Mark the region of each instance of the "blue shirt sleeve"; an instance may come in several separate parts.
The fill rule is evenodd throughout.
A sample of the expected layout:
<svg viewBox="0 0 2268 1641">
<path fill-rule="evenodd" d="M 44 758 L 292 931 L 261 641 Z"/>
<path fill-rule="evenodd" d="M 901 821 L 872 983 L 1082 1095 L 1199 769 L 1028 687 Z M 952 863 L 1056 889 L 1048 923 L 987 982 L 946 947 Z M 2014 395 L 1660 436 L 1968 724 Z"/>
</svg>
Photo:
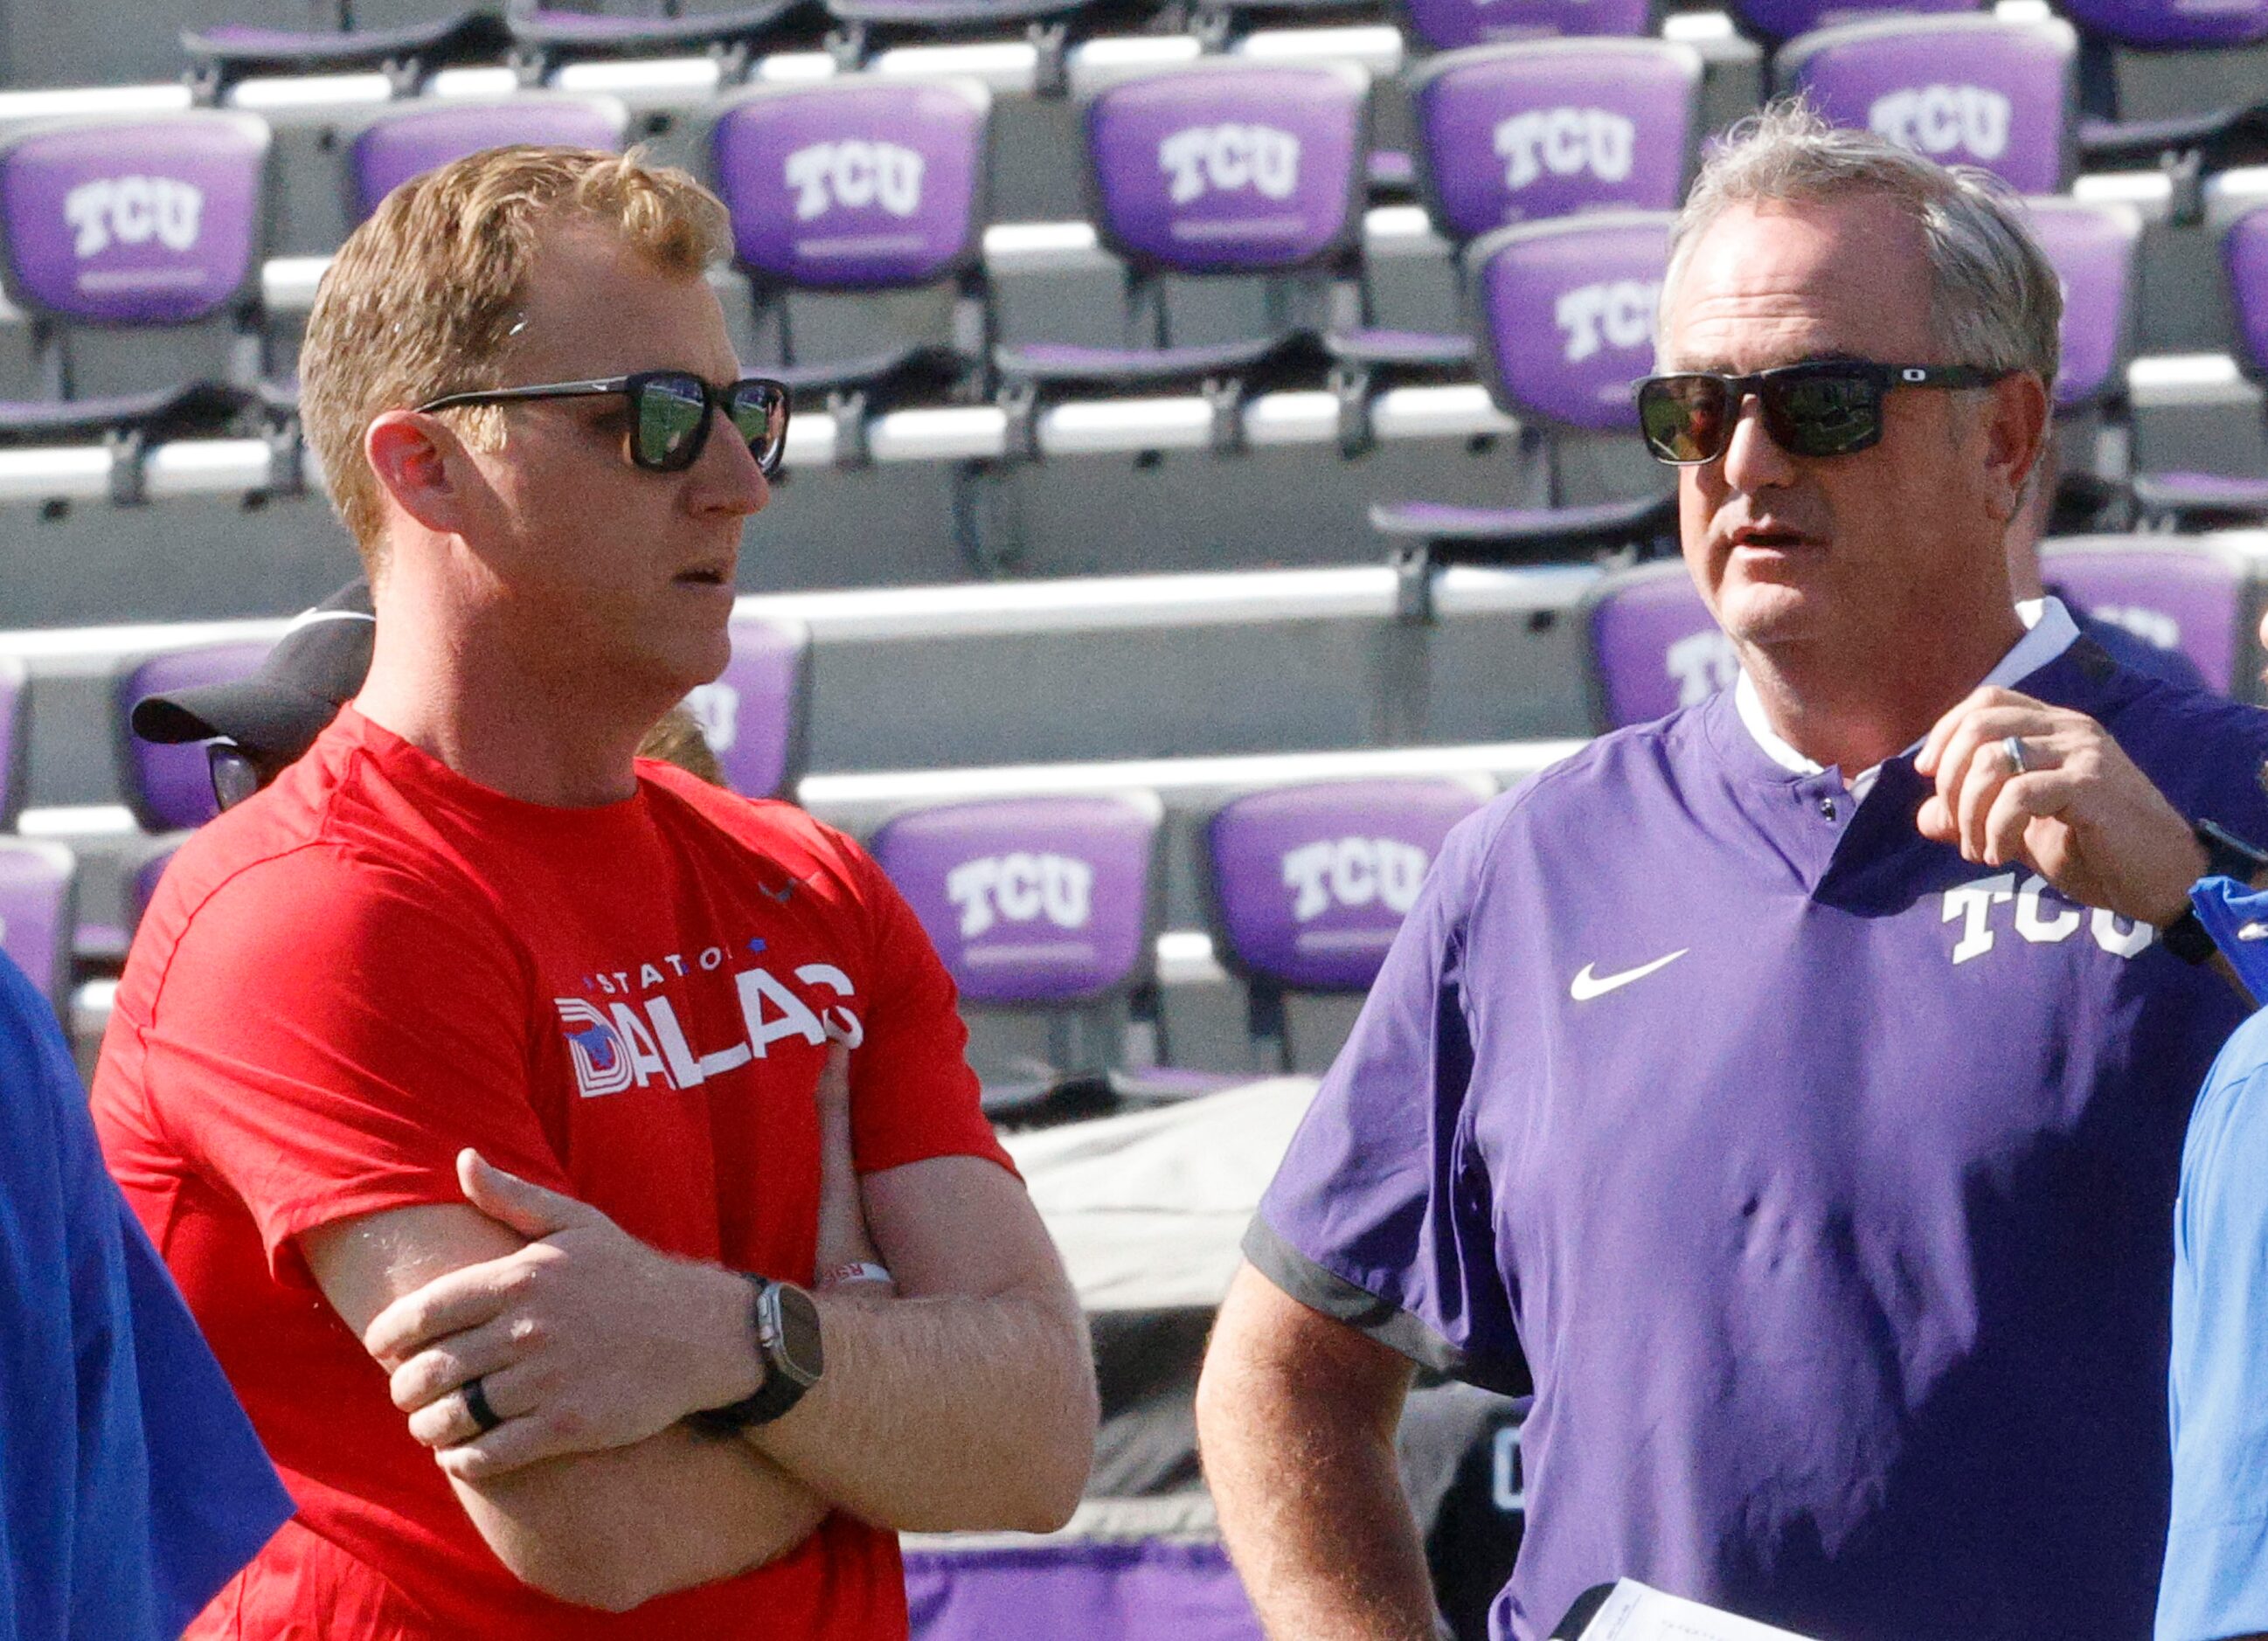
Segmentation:
<svg viewBox="0 0 2268 1641">
<path fill-rule="evenodd" d="M 1489 1175 L 1473 1143 L 1468 1106 L 1473 1062 L 1464 997 L 1464 929 L 1485 856 L 1503 815 L 1502 801 L 1453 830 L 1393 945 L 1348 1041 L 1322 1085 L 1262 1203 L 1243 1247 L 1248 1258 L 1291 1297 L 1365 1330 L 1418 1362 L 1506 1394 L 1532 1389 L 1497 1259 Z"/>
<path fill-rule="evenodd" d="M 105 1168 L 79 1079 L 48 1004 L 13 967 L 0 959 L 0 1637 L 99 1637 L 130 1641 L 174 1637 L 290 1515 L 291 1504 L 163 1266 Z"/>
<path fill-rule="evenodd" d="M 2155 1627 L 2156 1641 L 2218 1641 L 2268 1631 L 2268 1014 L 2255 1015 L 2224 1047 L 2195 1108 L 2186 1140 L 2176 1208 L 2170 1392 L 2175 1470 L 2170 1527 Z"/>
</svg>

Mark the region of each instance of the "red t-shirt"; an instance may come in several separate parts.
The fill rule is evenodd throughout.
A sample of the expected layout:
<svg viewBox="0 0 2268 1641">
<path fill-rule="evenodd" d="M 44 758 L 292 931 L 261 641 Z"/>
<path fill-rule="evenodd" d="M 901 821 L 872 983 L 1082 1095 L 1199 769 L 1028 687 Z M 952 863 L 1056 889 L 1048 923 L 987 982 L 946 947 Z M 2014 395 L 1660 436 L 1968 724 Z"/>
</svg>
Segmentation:
<svg viewBox="0 0 2268 1641">
<path fill-rule="evenodd" d="M 133 946 L 95 1082 L 93 1108 L 111 1167 L 161 1250 L 298 1503 L 298 1517 L 203 1615 L 191 1635 L 392 1641 L 585 1637 L 893 1637 L 907 1631 L 895 1538 L 839 1513 L 776 1564 L 611 1616 L 561 1603 L 519 1583 L 490 1551 L 387 1394 L 386 1376 L 315 1288 L 295 1239 L 313 1227 L 391 1208 L 462 1201 L 453 1163 L 459 1148 L 596 1206 L 655 1247 L 784 1279 L 809 1281 L 814 1256 L 818 1158 L 813 1093 L 830 1030 L 850 1041 L 854 1152 L 862 1173 L 952 1153 L 1008 1161 L 981 1115 L 951 982 L 909 909 L 861 849 L 788 805 L 742 800 L 665 765 L 641 762 L 636 796 L 597 809 L 548 809 L 484 790 L 349 709 L 276 786 L 204 828 L 170 865 Z"/>
</svg>

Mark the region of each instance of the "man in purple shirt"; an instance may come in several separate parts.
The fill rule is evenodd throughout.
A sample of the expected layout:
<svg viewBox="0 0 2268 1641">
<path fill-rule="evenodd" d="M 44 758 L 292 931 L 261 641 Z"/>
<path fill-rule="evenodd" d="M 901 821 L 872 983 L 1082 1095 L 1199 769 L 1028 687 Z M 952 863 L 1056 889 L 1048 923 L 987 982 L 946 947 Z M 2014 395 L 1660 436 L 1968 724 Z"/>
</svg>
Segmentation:
<svg viewBox="0 0 2268 1641">
<path fill-rule="evenodd" d="M 2011 204 L 1984 183 L 1783 107 L 1735 135 L 1709 163 L 1682 217 L 1662 298 L 1661 369 L 1638 397 L 1649 446 L 1680 467 L 1684 556 L 1743 667 L 1737 687 L 1660 722 L 1608 735 L 1468 821 L 1450 840 L 1252 1225 L 1199 1389 L 1199 1432 L 1226 1541 L 1272 1635 L 1421 1641 L 1434 1621 L 1389 1442 L 1414 1362 L 1536 1400 L 1524 1435 L 1528 1531 L 1490 1625 L 1498 1641 L 1543 1637 L 1585 1588 L 1622 1576 L 1829 1641 L 2131 1641 L 2148 1631 L 2168 1511 L 2166 1374 L 2171 1203 L 2189 1101 L 2242 1007 L 2227 985 L 2161 942 L 2204 859 L 2184 848 L 2133 868 L 2099 839 L 2208 815 L 2250 836 L 2268 835 L 2256 770 L 2268 749 L 2268 715 L 2128 672 L 2081 637 L 2056 600 L 2014 605 L 2002 544 L 2040 450 L 2057 362 L 2058 283 Z"/>
</svg>

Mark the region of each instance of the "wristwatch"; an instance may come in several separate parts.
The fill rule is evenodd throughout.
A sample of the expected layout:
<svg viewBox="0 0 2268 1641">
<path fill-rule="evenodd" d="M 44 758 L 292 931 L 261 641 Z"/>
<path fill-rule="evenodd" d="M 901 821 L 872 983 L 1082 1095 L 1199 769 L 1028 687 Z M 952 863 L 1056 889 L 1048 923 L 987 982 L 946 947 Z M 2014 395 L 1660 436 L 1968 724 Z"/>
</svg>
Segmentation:
<svg viewBox="0 0 2268 1641">
<path fill-rule="evenodd" d="M 824 1359 L 819 1312 L 810 1294 L 801 1288 L 750 1273 L 741 1273 L 753 1287 L 752 1325 L 764 1373 L 756 1392 L 738 1401 L 688 1415 L 688 1423 L 705 1432 L 727 1435 L 774 1422 L 790 1411 L 822 1374 Z"/>
<path fill-rule="evenodd" d="M 2268 853 L 2250 843 L 2210 820 L 2199 820 L 2193 828 L 2193 834 L 2208 857 L 2205 876 L 2225 876 L 2250 886 L 2268 872 Z M 2191 966 L 2202 965 L 2214 955 L 2217 948 L 2192 905 L 2185 905 L 2180 916 L 2164 927 L 2160 937 L 2169 953 Z"/>
</svg>

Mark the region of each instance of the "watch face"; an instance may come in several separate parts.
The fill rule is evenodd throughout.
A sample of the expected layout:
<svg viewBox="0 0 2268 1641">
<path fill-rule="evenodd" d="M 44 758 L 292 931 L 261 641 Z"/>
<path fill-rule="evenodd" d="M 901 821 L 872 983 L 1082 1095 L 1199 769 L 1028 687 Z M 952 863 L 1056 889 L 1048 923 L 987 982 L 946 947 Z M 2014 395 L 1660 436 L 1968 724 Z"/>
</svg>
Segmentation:
<svg viewBox="0 0 2268 1641">
<path fill-rule="evenodd" d="M 777 1283 L 768 1291 L 777 1326 L 774 1342 L 776 1364 L 784 1374 L 807 1386 L 816 1382 L 822 1372 L 823 1358 L 819 1314 L 810 1295 L 799 1287 Z"/>
</svg>

